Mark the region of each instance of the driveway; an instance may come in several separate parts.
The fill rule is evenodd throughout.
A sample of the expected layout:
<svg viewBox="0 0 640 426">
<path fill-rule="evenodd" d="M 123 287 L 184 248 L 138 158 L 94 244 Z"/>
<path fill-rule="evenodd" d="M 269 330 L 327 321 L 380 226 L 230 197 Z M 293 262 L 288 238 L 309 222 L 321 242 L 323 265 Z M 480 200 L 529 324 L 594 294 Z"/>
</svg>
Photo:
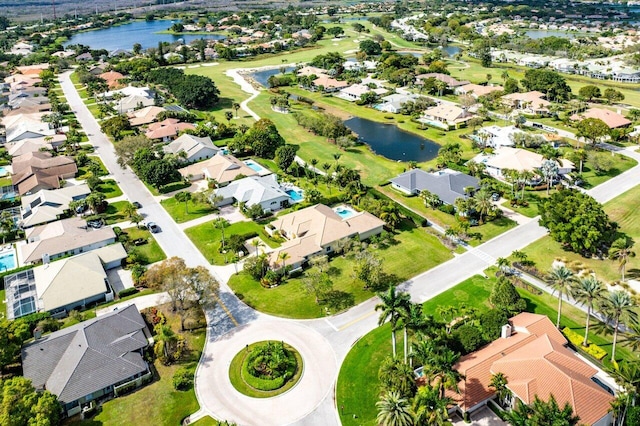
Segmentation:
<svg viewBox="0 0 640 426">
<path fill-rule="evenodd" d="M 487 407 L 485 407 L 471 414 L 471 422 L 469 423 L 464 422 L 460 417 L 456 415 L 452 417 L 452 424 L 455 426 L 466 426 L 470 424 L 478 426 L 508 426 L 508 424 L 502 420 L 494 413 Z"/>
</svg>

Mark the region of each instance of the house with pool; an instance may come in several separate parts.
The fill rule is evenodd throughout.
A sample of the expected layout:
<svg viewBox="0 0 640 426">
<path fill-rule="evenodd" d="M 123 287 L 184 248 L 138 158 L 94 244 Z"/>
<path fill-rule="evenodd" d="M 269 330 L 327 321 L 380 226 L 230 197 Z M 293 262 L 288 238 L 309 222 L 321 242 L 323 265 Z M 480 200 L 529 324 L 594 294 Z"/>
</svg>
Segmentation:
<svg viewBox="0 0 640 426">
<path fill-rule="evenodd" d="M 257 204 L 260 205 L 265 212 L 269 212 L 285 208 L 294 203 L 293 196 L 297 200 L 301 193 L 292 188 L 282 188 L 278 182 L 276 175 L 271 174 L 264 176 L 252 176 L 233 181 L 229 185 L 219 188 L 215 192 L 215 196 L 221 197 L 221 201 L 217 202 L 217 206 L 222 206 L 237 203 L 244 203 L 247 208 Z"/>
<path fill-rule="evenodd" d="M 266 226 L 266 232 L 270 235 L 278 234 L 288 240 L 269 254 L 269 264 L 275 268 L 289 266 L 294 270 L 301 268 L 312 256 L 332 254 L 335 250 L 336 243 L 340 240 L 357 237 L 361 241 L 380 234 L 383 230 L 385 222 L 373 215 L 365 211 L 357 211 L 348 205 L 341 205 L 334 208 L 321 204 L 317 204 L 282 216 Z M 286 260 L 282 262 L 281 253 L 287 253 Z"/>
<path fill-rule="evenodd" d="M 239 177 L 246 177 L 260 175 L 259 171 L 267 170 L 251 160 L 242 161 L 231 155 L 218 154 L 206 160 L 186 166 L 178 170 L 183 177 L 192 181 L 204 179 L 215 180 L 219 186 L 225 186 L 237 179 Z"/>
</svg>

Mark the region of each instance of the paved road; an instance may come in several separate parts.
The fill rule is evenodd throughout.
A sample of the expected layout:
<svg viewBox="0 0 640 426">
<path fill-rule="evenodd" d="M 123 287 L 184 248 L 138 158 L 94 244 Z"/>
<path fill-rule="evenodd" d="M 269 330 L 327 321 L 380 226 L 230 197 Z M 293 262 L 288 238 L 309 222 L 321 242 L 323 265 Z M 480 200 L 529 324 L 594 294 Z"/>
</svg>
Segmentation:
<svg viewBox="0 0 640 426">
<path fill-rule="evenodd" d="M 68 77 L 69 73 L 61 75 L 62 86 L 68 101 L 108 169 L 112 172 L 128 199 L 138 201 L 143 205 L 142 213 L 159 224 L 163 231 L 155 236 L 168 256 L 181 256 L 190 265 L 203 265 L 208 267 L 222 282 L 221 300 L 224 304 L 207 314 L 208 324 L 206 345 L 196 375 L 196 392 L 201 408 L 197 416 L 208 414 L 216 418 L 235 421 L 242 425 L 268 424 L 278 418 L 278 424 L 315 425 L 339 425 L 333 394 L 338 369 L 352 345 L 362 336 L 377 327 L 377 315 L 374 309 L 378 299 L 373 298 L 341 314 L 329 318 L 305 321 L 282 320 L 254 311 L 236 298 L 226 285 L 230 267 L 212 267 L 131 171 L 122 169 L 117 165 L 111 142 L 100 132 L 98 124 L 81 101 Z M 235 353 L 245 345 L 266 338 L 285 340 L 298 347 L 305 360 L 305 372 L 302 381 L 289 392 L 279 397 L 260 402 L 242 396 L 233 389 L 227 377 L 228 364 Z M 413 301 L 422 302 L 439 294 L 494 264 L 497 257 L 505 257 L 515 250 L 523 248 L 546 234 L 546 230 L 538 225 L 537 220 L 531 220 L 402 284 L 401 289 L 410 293 Z M 640 166 L 637 166 L 588 192 L 600 202 L 606 202 L 640 183 Z M 640 155 L 629 149 L 621 152 L 640 161 Z"/>
</svg>

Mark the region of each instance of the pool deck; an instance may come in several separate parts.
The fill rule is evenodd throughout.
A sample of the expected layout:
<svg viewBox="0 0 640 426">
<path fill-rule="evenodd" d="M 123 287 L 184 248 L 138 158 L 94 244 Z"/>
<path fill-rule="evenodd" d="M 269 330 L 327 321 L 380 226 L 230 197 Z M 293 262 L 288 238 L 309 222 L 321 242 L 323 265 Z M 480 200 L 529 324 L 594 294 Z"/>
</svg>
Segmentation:
<svg viewBox="0 0 640 426">
<path fill-rule="evenodd" d="M 257 172 L 259 176 L 264 176 L 272 174 L 272 172 L 267 168 L 256 161 L 252 159 L 249 159 L 242 162 L 253 170 Z M 250 165 L 252 164 L 257 165 L 256 169 Z M 256 170 L 257 168 L 259 166 L 260 170 Z"/>
</svg>

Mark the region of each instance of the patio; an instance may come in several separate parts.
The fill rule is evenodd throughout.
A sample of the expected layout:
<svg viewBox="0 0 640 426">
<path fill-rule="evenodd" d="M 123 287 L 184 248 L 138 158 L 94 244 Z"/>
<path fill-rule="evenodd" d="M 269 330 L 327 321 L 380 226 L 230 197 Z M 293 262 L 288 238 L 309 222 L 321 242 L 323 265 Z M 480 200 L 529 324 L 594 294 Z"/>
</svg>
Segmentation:
<svg viewBox="0 0 640 426">
<path fill-rule="evenodd" d="M 480 426 L 507 426 L 508 424 L 500 419 L 500 418 L 487 407 L 486 406 L 470 414 L 471 422 L 467 423 L 462 420 L 459 415 L 456 414 L 451 417 L 452 424 L 455 426 L 466 426 L 470 424 Z"/>
</svg>

